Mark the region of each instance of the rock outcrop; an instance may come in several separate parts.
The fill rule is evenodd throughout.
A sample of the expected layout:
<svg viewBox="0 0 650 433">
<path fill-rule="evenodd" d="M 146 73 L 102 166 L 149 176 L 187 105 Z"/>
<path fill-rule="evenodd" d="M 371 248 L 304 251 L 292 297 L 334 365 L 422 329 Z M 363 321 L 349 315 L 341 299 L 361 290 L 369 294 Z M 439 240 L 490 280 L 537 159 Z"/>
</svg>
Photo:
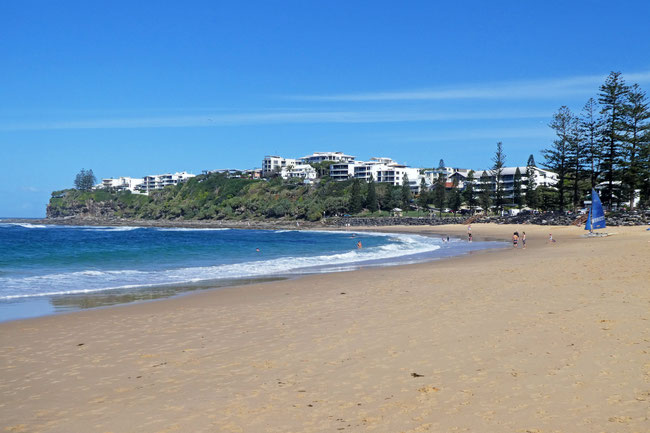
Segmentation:
<svg viewBox="0 0 650 433">
<path fill-rule="evenodd" d="M 565 226 L 572 225 L 576 221 L 577 215 L 555 212 L 548 212 L 544 213 L 528 213 L 511 216 L 473 216 L 471 220 L 467 217 L 437 217 L 433 216 L 423 217 L 381 217 L 377 218 L 367 217 L 345 217 L 329 218 L 324 221 L 326 225 L 339 227 L 352 226 L 384 226 L 405 225 L 409 226 L 454 224 L 481 223 L 510 224 L 555 225 Z M 623 226 L 644 225 L 650 223 L 650 213 L 641 211 L 619 212 L 606 215 L 606 225 L 611 226 Z"/>
</svg>

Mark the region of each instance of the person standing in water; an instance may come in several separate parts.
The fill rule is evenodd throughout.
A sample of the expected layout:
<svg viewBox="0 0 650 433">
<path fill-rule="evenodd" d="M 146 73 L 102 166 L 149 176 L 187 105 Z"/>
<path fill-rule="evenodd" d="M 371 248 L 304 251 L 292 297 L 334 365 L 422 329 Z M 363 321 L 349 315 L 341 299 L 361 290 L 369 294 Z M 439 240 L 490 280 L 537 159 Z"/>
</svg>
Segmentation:
<svg viewBox="0 0 650 433">
<path fill-rule="evenodd" d="M 362 249 L 362 242 L 360 241 L 357 242 L 357 247 L 358 249 Z"/>
</svg>

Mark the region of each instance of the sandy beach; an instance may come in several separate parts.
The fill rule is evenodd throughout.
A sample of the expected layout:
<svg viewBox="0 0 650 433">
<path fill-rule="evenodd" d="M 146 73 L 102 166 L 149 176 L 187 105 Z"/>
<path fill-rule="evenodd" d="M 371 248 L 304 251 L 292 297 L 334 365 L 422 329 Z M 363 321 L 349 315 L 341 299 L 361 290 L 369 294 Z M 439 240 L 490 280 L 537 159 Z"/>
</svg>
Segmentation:
<svg viewBox="0 0 650 433">
<path fill-rule="evenodd" d="M 472 225 L 473 238 L 509 239 L 513 231 L 527 232 L 527 248 L 490 251 L 427 263 L 302 277 L 298 279 L 208 291 L 172 299 L 93 310 L 0 324 L 0 432 L 360 432 L 640 432 L 650 432 L 650 233 L 643 227 L 609 228 L 615 236 L 585 240 L 579 227 Z M 466 236 L 466 226 L 392 227 L 385 229 Z M 549 231 L 558 242 L 547 244 Z"/>
</svg>

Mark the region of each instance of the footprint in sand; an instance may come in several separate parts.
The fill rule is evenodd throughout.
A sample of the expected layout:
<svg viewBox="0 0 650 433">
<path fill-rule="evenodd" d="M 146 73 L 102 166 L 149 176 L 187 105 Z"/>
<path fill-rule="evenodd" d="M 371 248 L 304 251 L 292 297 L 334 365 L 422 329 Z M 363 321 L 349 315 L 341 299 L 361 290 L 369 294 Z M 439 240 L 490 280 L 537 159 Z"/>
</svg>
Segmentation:
<svg viewBox="0 0 650 433">
<path fill-rule="evenodd" d="M 427 394 L 429 393 L 441 391 L 440 390 L 439 388 L 432 385 L 428 385 L 430 386 L 425 386 L 418 389 L 419 392 Z"/>
</svg>

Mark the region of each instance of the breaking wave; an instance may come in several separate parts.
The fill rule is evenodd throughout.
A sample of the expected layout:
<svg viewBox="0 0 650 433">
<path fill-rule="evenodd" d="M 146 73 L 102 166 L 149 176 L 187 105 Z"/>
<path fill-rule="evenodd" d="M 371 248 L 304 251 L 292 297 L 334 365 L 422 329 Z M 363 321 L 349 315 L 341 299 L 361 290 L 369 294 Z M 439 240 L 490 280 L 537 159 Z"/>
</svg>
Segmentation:
<svg viewBox="0 0 650 433">
<path fill-rule="evenodd" d="M 4 288 L 0 300 L 8 300 L 27 297 L 96 292 L 107 290 L 185 284 L 224 279 L 233 279 L 279 275 L 330 272 L 357 268 L 366 265 L 377 265 L 382 266 L 404 262 L 396 259 L 434 251 L 440 248 L 440 243 L 437 239 L 416 235 L 400 234 L 364 233 L 364 236 L 374 236 L 389 237 L 392 243 L 383 245 L 337 253 L 312 256 L 287 256 L 273 259 L 219 264 L 212 266 L 186 267 L 153 271 L 129 269 L 117 270 L 101 270 L 93 269 L 71 272 L 54 273 L 43 275 L 20 277 L 0 277 L 0 285 Z"/>
</svg>

